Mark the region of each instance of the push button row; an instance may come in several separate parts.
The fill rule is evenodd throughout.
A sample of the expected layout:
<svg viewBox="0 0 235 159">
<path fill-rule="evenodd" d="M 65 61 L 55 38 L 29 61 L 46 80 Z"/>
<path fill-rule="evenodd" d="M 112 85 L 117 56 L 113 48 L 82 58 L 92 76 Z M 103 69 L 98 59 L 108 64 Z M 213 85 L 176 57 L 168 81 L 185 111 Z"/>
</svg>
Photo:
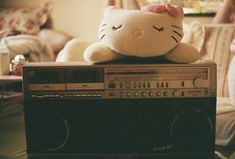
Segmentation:
<svg viewBox="0 0 235 159">
<path fill-rule="evenodd" d="M 77 94 L 43 94 L 45 95 L 32 94 L 31 97 L 34 98 L 40 99 L 41 98 L 67 98 L 82 97 L 102 97 L 102 94 L 100 93 L 79 93 Z"/>
<path fill-rule="evenodd" d="M 119 83 L 119 88 L 128 88 L 126 89 L 135 88 L 150 88 L 151 86 L 150 82 L 132 82 L 134 83 L 130 82 L 123 82 Z"/>
<path fill-rule="evenodd" d="M 117 88 L 126 89 L 141 89 L 145 88 L 143 89 L 152 88 L 150 87 L 155 88 L 169 88 L 169 83 L 167 82 L 158 82 L 154 83 L 148 82 L 126 82 L 114 83 L 112 82 L 108 84 L 108 88 L 111 89 L 119 89 Z"/>
<path fill-rule="evenodd" d="M 172 91 L 149 91 L 151 92 L 145 91 L 140 92 L 134 91 L 130 91 L 120 92 L 119 94 L 121 98 L 125 98 L 125 97 L 130 98 L 145 97 L 150 98 L 169 97 L 181 97 L 185 96 L 185 92 L 183 91 L 174 90 Z M 112 94 L 112 96 L 116 96 L 114 95 Z M 111 92 L 110 95 L 111 97 Z"/>
</svg>

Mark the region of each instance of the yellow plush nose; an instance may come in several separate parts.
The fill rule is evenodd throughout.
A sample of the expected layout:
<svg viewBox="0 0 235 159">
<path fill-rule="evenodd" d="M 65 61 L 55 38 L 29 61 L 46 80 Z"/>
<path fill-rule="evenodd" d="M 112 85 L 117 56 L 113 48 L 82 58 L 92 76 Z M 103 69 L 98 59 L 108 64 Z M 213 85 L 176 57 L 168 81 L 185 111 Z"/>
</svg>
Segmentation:
<svg viewBox="0 0 235 159">
<path fill-rule="evenodd" d="M 133 29 L 133 36 L 138 37 L 142 37 L 144 35 L 143 31 L 139 29 L 135 29 L 134 31 Z"/>
</svg>

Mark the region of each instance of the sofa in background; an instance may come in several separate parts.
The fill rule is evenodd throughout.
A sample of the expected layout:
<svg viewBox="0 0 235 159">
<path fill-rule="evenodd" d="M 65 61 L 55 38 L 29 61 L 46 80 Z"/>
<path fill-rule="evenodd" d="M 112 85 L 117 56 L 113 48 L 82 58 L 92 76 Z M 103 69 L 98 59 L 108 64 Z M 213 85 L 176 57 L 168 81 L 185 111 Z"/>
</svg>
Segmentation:
<svg viewBox="0 0 235 159">
<path fill-rule="evenodd" d="M 0 8 L 0 44 L 5 46 L 9 49 L 10 53 L 10 57 L 11 61 L 16 55 L 24 55 L 27 59 L 25 60 L 32 62 L 50 61 L 54 61 L 57 55 L 57 54 L 72 37 L 72 36 L 60 31 L 52 29 L 52 24 L 53 22 L 50 16 L 53 7 L 52 3 L 48 2 L 38 7 L 16 8 Z"/>
<path fill-rule="evenodd" d="M 183 40 L 192 44 L 196 46 L 200 50 L 201 54 L 201 58 L 214 61 L 217 65 L 217 103 L 216 126 L 216 144 L 218 145 L 235 151 L 235 105 L 234 101 L 235 97 L 234 95 L 235 89 L 234 85 L 235 81 L 235 62 L 231 63 L 231 61 L 234 61 L 234 57 L 235 53 L 230 51 L 230 45 L 232 41 L 235 37 L 235 25 L 231 24 L 205 24 L 203 25 L 198 22 L 194 22 L 185 27 L 185 31 L 186 35 Z"/>
</svg>

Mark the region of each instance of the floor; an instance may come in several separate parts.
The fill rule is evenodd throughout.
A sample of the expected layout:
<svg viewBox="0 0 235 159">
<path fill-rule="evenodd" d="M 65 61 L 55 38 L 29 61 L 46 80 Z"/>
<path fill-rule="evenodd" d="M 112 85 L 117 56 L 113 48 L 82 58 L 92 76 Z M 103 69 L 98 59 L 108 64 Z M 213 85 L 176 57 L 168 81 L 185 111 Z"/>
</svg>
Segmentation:
<svg viewBox="0 0 235 159">
<path fill-rule="evenodd" d="M 20 104 L 20 102 L 11 101 L 0 105 L 0 159 L 27 159 L 26 150 L 25 130 L 24 127 L 24 115 L 22 109 L 22 104 Z"/>
</svg>

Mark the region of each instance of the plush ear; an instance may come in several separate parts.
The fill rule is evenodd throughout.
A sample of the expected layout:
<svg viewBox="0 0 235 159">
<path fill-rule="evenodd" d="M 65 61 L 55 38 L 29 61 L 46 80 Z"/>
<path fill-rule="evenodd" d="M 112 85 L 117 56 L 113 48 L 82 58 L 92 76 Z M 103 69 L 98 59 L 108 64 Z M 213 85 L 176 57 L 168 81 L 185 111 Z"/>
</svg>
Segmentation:
<svg viewBox="0 0 235 159">
<path fill-rule="evenodd" d="M 142 11 L 146 12 L 159 13 L 163 13 L 165 12 L 169 14 L 170 16 L 175 17 L 181 19 L 182 22 L 184 16 L 183 9 L 180 7 L 176 7 L 169 4 L 165 4 L 167 5 L 148 5 L 141 8 Z"/>
<path fill-rule="evenodd" d="M 184 15 L 183 9 L 180 7 L 176 7 L 169 4 L 166 4 L 166 7 L 169 14 L 174 17 L 178 17 L 182 19 L 183 19 Z"/>
<path fill-rule="evenodd" d="M 180 43 L 177 47 L 166 54 L 163 56 L 167 59 L 174 62 L 181 63 L 191 63 L 197 61 L 199 58 L 200 60 L 200 54 L 198 50 L 192 45 L 185 43 Z"/>
</svg>

